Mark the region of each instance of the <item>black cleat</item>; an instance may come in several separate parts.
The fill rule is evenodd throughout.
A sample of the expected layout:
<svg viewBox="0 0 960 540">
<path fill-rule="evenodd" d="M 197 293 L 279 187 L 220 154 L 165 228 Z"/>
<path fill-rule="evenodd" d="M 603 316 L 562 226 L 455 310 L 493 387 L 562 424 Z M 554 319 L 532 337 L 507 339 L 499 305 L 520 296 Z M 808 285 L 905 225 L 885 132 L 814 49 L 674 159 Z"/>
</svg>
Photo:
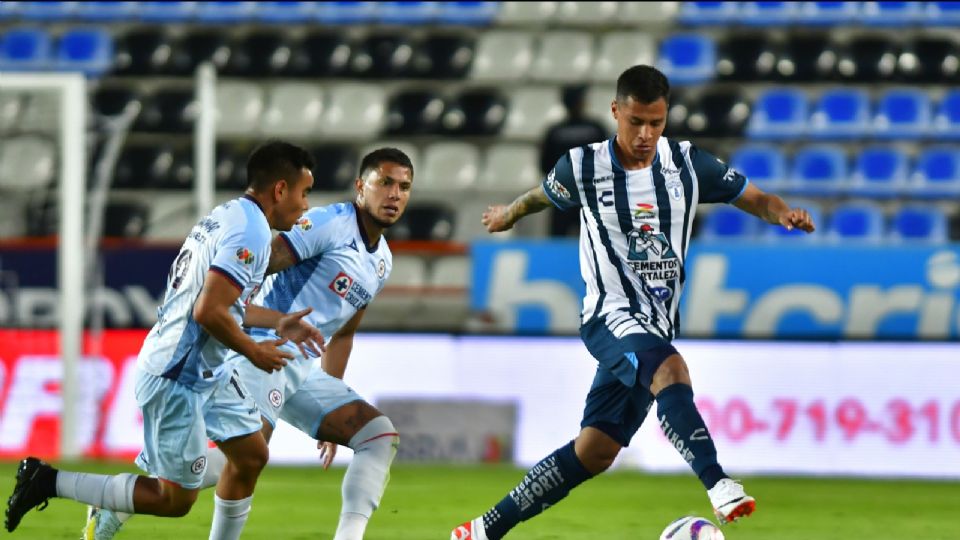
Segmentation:
<svg viewBox="0 0 960 540">
<path fill-rule="evenodd" d="M 36 458 L 30 457 L 21 461 L 16 476 L 16 484 L 12 494 L 8 500 L 5 519 L 5 528 L 12 533 L 18 526 L 23 516 L 32 509 L 39 506 L 38 510 L 42 511 L 47 507 L 49 497 L 54 494 L 45 494 L 42 485 L 42 479 L 47 478 L 51 475 L 56 474 L 56 470 L 46 463 Z"/>
</svg>

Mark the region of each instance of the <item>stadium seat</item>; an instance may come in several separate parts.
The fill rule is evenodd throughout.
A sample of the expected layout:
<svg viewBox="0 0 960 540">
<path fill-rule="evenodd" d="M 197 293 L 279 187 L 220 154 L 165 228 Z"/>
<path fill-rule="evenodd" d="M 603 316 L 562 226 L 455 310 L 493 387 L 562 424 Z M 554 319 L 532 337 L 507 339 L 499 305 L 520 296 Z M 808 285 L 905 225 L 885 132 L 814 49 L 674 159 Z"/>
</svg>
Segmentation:
<svg viewBox="0 0 960 540">
<path fill-rule="evenodd" d="M 759 144 L 752 144 L 738 148 L 730 157 L 730 165 L 743 174 L 753 183 L 763 190 L 774 192 L 780 191 L 788 181 L 787 163 L 783 152 L 777 147 Z"/>
<path fill-rule="evenodd" d="M 885 220 L 882 208 L 878 204 L 867 202 L 854 202 L 840 205 L 835 208 L 830 216 L 826 235 L 829 240 L 835 242 L 879 242 L 883 240 L 885 232 Z"/>
<path fill-rule="evenodd" d="M 632 28 L 675 26 L 675 21 L 678 17 L 681 6 L 685 2 L 671 1 L 662 2 L 620 2 L 619 10 L 616 18 L 620 23 Z"/>
<path fill-rule="evenodd" d="M 925 136 L 931 131 L 931 108 L 930 99 L 926 91 L 918 89 L 903 88 L 888 90 L 882 95 L 877 106 L 877 112 L 873 122 L 875 136 L 888 139 L 905 139 L 920 138 Z"/>
<path fill-rule="evenodd" d="M 736 33 L 719 46 L 716 69 L 717 77 L 722 80 L 740 81 L 770 80 L 775 69 L 778 52 L 764 33 Z"/>
<path fill-rule="evenodd" d="M 189 1 L 143 1 L 139 3 L 137 11 L 139 18 L 144 21 L 158 23 L 180 23 L 192 20 L 195 14 L 197 2 Z"/>
<path fill-rule="evenodd" d="M 607 83 L 602 85 L 593 85 L 588 88 L 585 99 L 587 116 L 600 122 L 607 128 L 608 132 L 611 136 L 616 132 L 617 126 L 616 121 L 612 118 L 611 104 L 615 96 L 615 88 L 611 88 Z M 671 89 L 672 95 L 675 91 Z M 563 109 L 561 106 L 561 114 Z"/>
<path fill-rule="evenodd" d="M 29 132 L 42 132 L 53 136 L 59 130 L 61 117 L 59 113 L 60 109 L 59 97 L 54 92 L 32 92 L 23 94 L 23 105 L 17 127 L 20 131 Z"/>
<path fill-rule="evenodd" d="M 18 92 L 4 90 L 0 90 L 0 133 L 10 133 L 19 127 L 22 114 L 25 107 L 25 96 Z"/>
<path fill-rule="evenodd" d="M 925 9 L 923 17 L 923 24 L 930 26 L 955 26 L 960 25 L 960 5 L 955 1 L 949 1 L 945 2 L 925 2 Z"/>
<path fill-rule="evenodd" d="M 262 88 L 255 83 L 233 80 L 218 83 L 216 89 L 216 98 L 218 111 L 216 126 L 218 135 L 228 135 L 249 136 L 256 133 L 259 127 L 264 106 L 264 97 Z"/>
<path fill-rule="evenodd" d="M 532 1 L 530 2 L 501 2 L 499 11 L 495 19 L 497 26 L 530 26 L 547 24 L 552 21 L 558 9 L 558 3 L 550 1 Z"/>
<path fill-rule="evenodd" d="M 739 2 L 711 1 L 701 1 L 699 2 L 681 2 L 678 18 L 682 24 L 693 25 L 718 25 L 730 23 L 737 21 L 740 17 Z"/>
<path fill-rule="evenodd" d="M 446 107 L 446 101 L 438 94 L 429 90 L 412 90 L 397 94 L 391 98 L 388 106 L 387 115 L 386 133 L 393 135 L 433 134 L 440 132 L 440 122 Z"/>
<path fill-rule="evenodd" d="M 759 220 L 760 238 L 778 244 L 782 242 L 794 242 L 804 244 L 817 244 L 825 240 L 824 234 L 812 233 L 807 233 L 797 228 L 789 230 L 780 225 L 768 224 Z M 787 201 L 792 208 L 802 208 L 808 211 L 815 225 L 822 227 L 824 214 L 821 205 L 811 200 L 791 199 Z"/>
<path fill-rule="evenodd" d="M 819 82 L 834 77 L 836 71 L 837 57 L 839 52 L 834 45 L 830 43 L 825 36 L 814 33 L 803 33 L 791 37 L 784 45 L 775 61 L 772 70 L 774 78 L 786 82 Z"/>
<path fill-rule="evenodd" d="M 289 74 L 293 48 L 297 45 L 285 37 L 283 33 L 275 31 L 256 31 L 247 35 L 238 43 L 234 44 L 230 60 L 225 69 L 223 75 L 230 77 L 254 78 L 284 76 Z"/>
<path fill-rule="evenodd" d="M 228 70 L 233 51 L 233 45 L 222 30 L 200 28 L 191 32 L 176 42 L 174 56 L 174 66 L 179 74 L 192 76 L 197 68 L 201 63 L 208 62 L 212 63 L 217 72 L 223 72 Z"/>
<path fill-rule="evenodd" d="M 607 24 L 618 17 L 620 7 L 618 2 L 561 2 L 554 17 L 554 22 L 559 25 L 568 26 L 598 26 Z"/>
<path fill-rule="evenodd" d="M 324 116 L 324 131 L 331 136 L 336 137 L 359 138 L 368 138 L 380 132 L 384 123 L 385 97 L 383 88 L 379 85 L 372 84 L 346 83 L 329 86 L 328 91 L 329 98 Z"/>
<path fill-rule="evenodd" d="M 502 133 L 503 137 L 528 140 L 540 140 L 549 126 L 564 119 L 566 114 L 557 89 L 552 87 L 520 87 L 518 88 L 507 88 L 508 96 L 508 107 L 507 116 Z"/>
<path fill-rule="evenodd" d="M 803 26 L 831 26 L 851 23 L 860 17 L 860 3 L 847 1 L 833 1 L 831 2 L 801 2 L 795 17 L 796 22 Z"/>
<path fill-rule="evenodd" d="M 473 144 L 460 142 L 438 142 L 424 148 L 422 172 L 419 176 L 420 189 L 434 191 L 452 191 L 473 188 L 477 181 L 480 158 L 478 150 Z"/>
<path fill-rule="evenodd" d="M 955 198 L 960 195 L 960 149 L 954 146 L 935 146 L 926 149 L 918 156 L 915 171 L 911 179 L 909 193 L 914 196 L 934 198 Z"/>
<path fill-rule="evenodd" d="M 0 71 L 33 71 L 49 69 L 51 62 L 51 39 L 48 33 L 42 29 L 18 27 L 6 30 L 0 37 Z"/>
<path fill-rule="evenodd" d="M 539 167 L 539 149 L 533 144 L 499 143 L 487 149 L 483 162 L 483 168 L 480 174 L 478 184 L 480 188 L 492 190 L 515 191 L 525 186 L 534 186 L 542 179 Z"/>
<path fill-rule="evenodd" d="M 737 208 L 726 205 L 715 205 L 704 218 L 703 225 L 700 231 L 699 239 L 710 241 L 748 240 L 754 239 L 758 233 L 760 222 L 757 218 Z"/>
<path fill-rule="evenodd" d="M 322 118 L 324 108 L 323 91 L 321 87 L 315 84 L 305 83 L 280 83 L 270 88 L 266 108 L 261 118 L 261 130 L 264 135 L 275 137 L 307 137 L 323 131 Z"/>
<path fill-rule="evenodd" d="M 934 136 L 938 139 L 960 139 L 960 90 L 952 90 L 947 93 L 940 102 L 937 112 L 934 118 L 932 127 Z"/>
<path fill-rule="evenodd" d="M 378 2 L 378 8 L 376 12 L 378 22 L 387 25 L 422 25 L 433 22 L 437 14 L 440 2 L 402 1 L 386 1 L 384 2 Z"/>
<path fill-rule="evenodd" d="M 387 231 L 389 241 L 402 240 L 451 240 L 455 234 L 456 220 L 454 212 L 445 206 L 438 204 L 419 204 L 409 206 L 399 221 Z"/>
<path fill-rule="evenodd" d="M 600 39 L 598 53 L 595 58 L 592 71 L 592 79 L 599 82 L 604 81 L 614 82 L 627 66 L 642 65 L 653 65 L 656 60 L 656 45 L 652 37 L 648 34 L 635 32 L 611 32 L 603 35 Z"/>
<path fill-rule="evenodd" d="M 173 67 L 174 53 L 172 41 L 161 30 L 149 27 L 133 30 L 119 38 L 115 46 L 112 75 L 123 76 L 164 75 L 176 71 Z M 179 74 L 185 74 L 189 73 L 188 67 L 184 66 Z"/>
<path fill-rule="evenodd" d="M 385 79 L 404 78 L 409 76 L 410 64 L 413 57 L 413 45 L 404 34 L 392 32 L 387 34 L 382 32 L 370 35 L 361 43 L 353 48 L 350 63 L 350 74 L 355 77 L 362 78 Z"/>
<path fill-rule="evenodd" d="M 63 71 L 81 71 L 88 76 L 98 76 L 103 74 L 111 68 L 114 57 L 113 38 L 107 30 L 89 28 L 91 29 L 74 29 L 66 32 L 59 38 L 56 56 L 56 69 Z"/>
<path fill-rule="evenodd" d="M 860 152 L 856 159 L 849 189 L 852 195 L 881 199 L 896 197 L 903 193 L 910 173 L 909 160 L 905 153 L 893 147 L 881 146 L 874 146 L 866 148 Z"/>
<path fill-rule="evenodd" d="M 876 82 L 887 82 L 895 75 L 897 64 L 897 59 L 900 53 L 898 47 L 889 37 L 868 35 L 854 39 L 848 44 L 837 49 L 838 58 L 835 69 L 835 76 L 841 80 L 851 83 Z"/>
<path fill-rule="evenodd" d="M 233 192 L 241 191 L 246 188 L 246 160 L 252 150 L 248 144 L 233 145 L 218 143 L 216 148 L 215 171 L 215 183 L 217 189 Z"/>
<path fill-rule="evenodd" d="M 593 38 L 591 34 L 584 32 L 573 32 L 559 31 L 545 34 L 539 40 L 537 54 L 531 66 L 530 76 L 537 80 L 571 83 L 587 79 L 593 66 Z"/>
<path fill-rule="evenodd" d="M 510 81 L 525 78 L 530 70 L 533 59 L 533 40 L 531 35 L 525 32 L 515 31 L 489 31 L 482 33 L 478 41 L 477 48 L 471 71 L 471 78 L 481 80 L 495 80 Z"/>
<path fill-rule="evenodd" d="M 279 23 L 300 24 L 312 21 L 317 17 L 317 2 L 295 1 L 269 1 L 267 2 L 258 2 L 259 6 L 255 14 L 258 21 L 269 23 Z"/>
<path fill-rule="evenodd" d="M 702 83 L 713 79 L 715 75 L 716 59 L 715 45 L 712 38 L 698 34 L 674 34 L 664 39 L 661 43 L 659 51 L 658 66 L 673 84 L 680 85 Z"/>
<path fill-rule="evenodd" d="M 378 2 L 352 1 L 336 1 L 334 2 L 322 2 L 317 4 L 317 19 L 321 24 L 336 25 L 354 24 L 372 22 L 377 19 Z"/>
<path fill-rule="evenodd" d="M 958 73 L 960 73 L 960 52 L 956 43 L 952 40 L 944 37 L 926 36 L 921 36 L 906 45 L 899 56 L 897 64 L 899 77 L 909 82 L 946 83 L 957 80 Z"/>
<path fill-rule="evenodd" d="M 505 100 L 497 89 L 475 89 L 465 91 L 449 103 L 441 118 L 441 130 L 449 135 L 472 136 L 495 135 L 500 131 L 505 121 L 507 108 Z"/>
<path fill-rule="evenodd" d="M 740 14 L 739 21 L 746 25 L 763 27 L 772 26 L 781 26 L 793 23 L 799 11 L 800 2 L 740 2 Z"/>
<path fill-rule="evenodd" d="M 436 35 L 425 38 L 416 49 L 410 68 L 412 76 L 429 79 L 461 79 L 465 78 L 473 61 L 475 45 L 473 38 L 465 36 L 451 35 Z"/>
<path fill-rule="evenodd" d="M 861 137 L 867 135 L 870 129 L 871 121 L 870 98 L 867 92 L 863 90 L 842 87 L 825 91 L 816 102 L 810 121 L 808 133 L 812 138 L 826 140 L 847 139 Z"/>
<path fill-rule="evenodd" d="M 104 210 L 102 235 L 108 238 L 139 238 L 145 235 L 148 226 L 150 209 L 146 204 L 128 201 L 129 202 L 109 202 Z"/>
<path fill-rule="evenodd" d="M 353 189 L 354 182 L 358 175 L 359 158 L 352 146 L 334 144 L 330 145 L 322 145 L 312 149 L 312 154 L 318 166 L 314 170 L 315 185 L 313 190 L 331 192 L 341 192 Z"/>
<path fill-rule="evenodd" d="M 843 190 L 848 176 L 847 156 L 844 149 L 836 146 L 815 145 L 803 148 L 796 153 L 793 160 L 793 172 L 790 187 L 792 191 L 806 195 L 817 196 L 827 196 L 835 194 Z"/>
<path fill-rule="evenodd" d="M 806 134 L 807 126 L 808 109 L 806 93 L 798 89 L 786 89 L 775 88 L 763 91 L 756 101 L 747 128 L 747 135 L 752 138 L 771 139 L 781 139 L 798 137 Z"/>
<path fill-rule="evenodd" d="M 138 92 L 127 87 L 108 87 L 100 86 L 94 93 L 92 99 L 95 112 L 101 115 L 110 116 L 115 116 L 123 113 L 131 102 L 140 101 L 140 96 Z"/>
<path fill-rule="evenodd" d="M 473 26 L 489 24 L 498 14 L 500 7 L 497 2 L 475 1 L 462 1 L 458 2 L 440 2 L 435 15 L 437 25 L 466 25 Z"/>
<path fill-rule="evenodd" d="M 890 236 L 894 241 L 907 242 L 945 243 L 948 239 L 947 217 L 941 208 L 931 205 L 906 205 L 892 215 Z"/>
<path fill-rule="evenodd" d="M 6 139 L 0 139 L 0 190 L 16 191 L 21 190 L 37 190 L 47 187 L 55 179 L 57 162 L 55 145 L 47 138 L 32 136 L 23 136 Z"/>
<path fill-rule="evenodd" d="M 880 2 L 862 2 L 860 17 L 860 22 L 873 26 L 907 26 L 912 25 L 922 20 L 924 7 L 922 2 L 905 1 L 901 2 L 884 1 Z"/>
<path fill-rule="evenodd" d="M 195 17 L 199 22 L 211 24 L 236 23 L 253 20 L 257 11 L 257 7 L 258 2 L 246 1 L 206 1 L 202 2 L 198 2 L 195 13 Z"/>
<path fill-rule="evenodd" d="M 707 92 L 695 100 L 686 118 L 686 132 L 695 137 L 737 137 L 742 135 L 746 123 L 750 116 L 750 107 L 737 90 L 716 90 Z"/>
<path fill-rule="evenodd" d="M 288 69 L 291 75 L 301 77 L 320 77 L 333 78 L 346 76 L 349 71 L 353 45 L 348 39 L 338 33 L 318 32 L 307 35 L 292 51 Z"/>
<path fill-rule="evenodd" d="M 144 98 L 145 103 L 133 127 L 133 131 L 175 133 L 189 132 L 193 130 L 196 113 L 194 90 L 174 87 L 167 89 L 162 88 L 150 96 Z"/>
<path fill-rule="evenodd" d="M 166 145 L 159 146 L 152 144 L 136 143 L 138 144 L 127 144 L 122 151 L 116 164 L 112 186 L 115 189 L 159 189 L 177 187 L 189 187 L 189 183 L 184 183 L 178 186 L 175 173 L 177 157 L 173 149 Z M 180 159 L 180 164 L 184 164 L 189 159 L 181 152 Z"/>
</svg>

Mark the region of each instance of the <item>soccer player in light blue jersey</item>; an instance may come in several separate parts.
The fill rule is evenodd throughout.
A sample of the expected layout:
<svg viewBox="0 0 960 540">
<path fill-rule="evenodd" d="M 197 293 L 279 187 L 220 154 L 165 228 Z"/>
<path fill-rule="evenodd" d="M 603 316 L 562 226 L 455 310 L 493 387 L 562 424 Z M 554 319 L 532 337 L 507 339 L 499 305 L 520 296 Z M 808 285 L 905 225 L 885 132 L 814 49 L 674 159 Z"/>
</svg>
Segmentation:
<svg viewBox="0 0 960 540">
<path fill-rule="evenodd" d="M 243 355 L 247 362 L 266 373 L 282 368 L 294 356 L 287 347 L 287 338 L 311 350 L 322 348 L 322 333 L 302 320 L 309 310 L 289 315 L 249 303 L 261 287 L 270 256 L 271 229 L 290 230 L 308 207 L 307 196 L 313 186 L 312 157 L 300 147 L 274 140 L 255 149 L 247 163 L 248 187 L 244 196 L 220 205 L 193 227 L 172 266 L 158 320 L 146 338 L 138 356 L 136 397 L 144 418 L 144 447 L 136 462 L 153 477 L 122 474 L 112 476 L 60 471 L 32 457 L 22 461 L 17 474 L 17 482 L 6 511 L 6 529 L 13 532 L 26 512 L 35 507 L 45 508 L 49 497 L 63 497 L 118 512 L 177 517 L 187 514 L 195 501 L 207 467 L 207 439 L 215 441 L 227 460 L 217 488 L 215 517 L 210 539 L 238 539 L 258 476 L 267 459 L 268 449 L 260 430 L 260 416 L 257 405 L 236 374 L 236 364 L 224 363 L 231 350 Z M 273 339 L 256 341 L 246 334 L 241 325 L 278 329 Z"/>
<path fill-rule="evenodd" d="M 492 206 L 481 219 L 490 232 L 509 230 L 520 218 L 553 205 L 562 210 L 580 210 L 580 266 L 586 289 L 581 318 L 581 337 L 598 364 L 577 437 L 534 466 L 515 489 L 483 515 L 453 529 L 450 540 L 499 540 L 520 522 L 532 518 L 564 498 L 574 487 L 606 470 L 638 430 L 653 403 L 657 402 L 657 419 L 667 437 L 699 477 L 721 524 L 752 514 L 756 503 L 719 465 L 715 446 L 695 404 L 687 364 L 671 343 L 678 333 L 678 306 L 685 279 L 684 263 L 698 203 L 729 203 L 772 224 L 812 232 L 815 226 L 806 210 L 789 207 L 780 197 L 762 192 L 737 171 L 692 144 L 662 137 L 668 111 L 669 85 L 665 76 L 653 67 L 640 65 L 627 69 L 618 79 L 616 96 L 610 107 L 618 127 L 614 138 L 568 150 L 540 186 L 525 193 L 508 206 Z"/>
<path fill-rule="evenodd" d="M 391 421 L 342 382 L 356 331 L 367 306 L 383 288 L 392 268 L 392 254 L 382 233 L 402 216 L 410 196 L 414 171 L 410 158 L 398 149 L 382 148 L 369 153 L 361 161 L 354 202 L 311 208 L 290 231 L 275 237 L 265 285 L 255 303 L 279 311 L 314 309 L 303 319 L 331 338 L 319 363 L 292 343 L 280 347 L 296 358 L 281 370 L 268 373 L 257 369 L 237 353 L 227 360 L 256 402 L 264 421 L 262 431 L 268 442 L 279 418 L 319 441 L 325 469 L 332 462 L 338 443 L 355 450 L 342 484 L 342 510 L 334 540 L 360 540 L 388 482 L 390 467 L 400 438 Z M 88 540 L 111 540 L 128 516 L 101 510 L 88 521 Z M 225 459 L 221 451 L 213 447 L 207 454 L 208 467 L 200 489 L 214 485 Z M 273 330 L 252 329 L 251 338 L 268 343 L 279 339 Z"/>
</svg>

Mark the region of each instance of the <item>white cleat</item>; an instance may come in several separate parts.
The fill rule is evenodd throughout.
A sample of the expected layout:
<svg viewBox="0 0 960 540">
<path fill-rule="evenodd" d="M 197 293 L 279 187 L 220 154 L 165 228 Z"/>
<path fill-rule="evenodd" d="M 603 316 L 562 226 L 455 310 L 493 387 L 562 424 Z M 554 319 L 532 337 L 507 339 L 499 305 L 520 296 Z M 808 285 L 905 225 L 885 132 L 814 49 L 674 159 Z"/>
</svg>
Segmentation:
<svg viewBox="0 0 960 540">
<path fill-rule="evenodd" d="M 712 489 L 708 490 L 708 495 L 716 516 L 721 525 L 749 516 L 754 512 L 756 506 L 755 499 L 746 494 L 742 485 L 729 477 L 719 481 Z"/>
<path fill-rule="evenodd" d="M 454 529 L 451 533 L 450 540 L 488 540 L 488 539 L 485 533 L 485 529 L 482 523 L 482 517 L 481 517 L 462 524 Z"/>
</svg>

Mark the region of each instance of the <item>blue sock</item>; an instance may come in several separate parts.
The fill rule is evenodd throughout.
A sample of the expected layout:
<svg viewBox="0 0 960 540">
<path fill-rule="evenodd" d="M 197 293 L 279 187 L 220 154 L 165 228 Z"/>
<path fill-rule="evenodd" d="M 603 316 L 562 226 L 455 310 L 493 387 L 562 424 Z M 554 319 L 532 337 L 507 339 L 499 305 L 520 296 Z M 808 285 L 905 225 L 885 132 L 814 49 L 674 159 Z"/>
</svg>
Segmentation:
<svg viewBox="0 0 960 540">
<path fill-rule="evenodd" d="M 720 480 L 727 477 L 718 463 L 716 449 L 703 420 L 694 403 L 692 389 L 689 385 L 677 383 L 663 389 L 656 397 L 658 406 L 657 415 L 662 429 L 666 437 L 693 469 L 707 489 L 711 489 Z"/>
<path fill-rule="evenodd" d="M 519 485 L 494 507 L 483 515 L 484 526 L 488 540 L 500 540 L 506 533 L 520 522 L 532 518 L 564 498 L 572 489 L 593 476 L 584 467 L 574 452 L 574 442 L 572 441 L 541 461 L 529 470 Z"/>
</svg>

